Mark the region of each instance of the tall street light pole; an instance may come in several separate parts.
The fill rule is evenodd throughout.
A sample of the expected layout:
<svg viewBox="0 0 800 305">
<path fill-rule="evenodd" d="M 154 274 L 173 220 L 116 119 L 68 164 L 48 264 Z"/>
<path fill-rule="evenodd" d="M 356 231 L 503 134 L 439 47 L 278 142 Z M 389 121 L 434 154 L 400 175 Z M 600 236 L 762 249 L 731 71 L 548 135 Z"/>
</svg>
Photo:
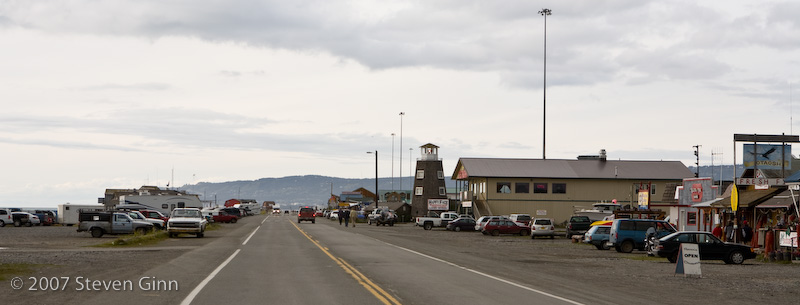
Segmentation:
<svg viewBox="0 0 800 305">
<path fill-rule="evenodd" d="M 399 171 L 401 174 L 401 178 L 399 187 L 401 191 L 402 189 L 402 153 L 403 125 L 403 116 L 405 115 L 404 111 L 399 113 L 400 117 L 400 146 L 399 150 L 400 150 Z"/>
<path fill-rule="evenodd" d="M 395 133 L 391 133 L 392 139 L 392 159 L 391 157 L 392 163 L 391 169 L 392 167 L 392 181 L 391 179 L 392 190 L 394 193 L 394 182 L 395 178 L 394 173 L 394 145 Z M 402 178 L 402 173 L 400 175 Z"/>
<path fill-rule="evenodd" d="M 545 8 L 538 12 L 538 13 L 544 16 L 544 72 L 543 95 L 543 159 L 546 159 L 546 115 L 546 19 L 548 15 L 551 15 L 551 10 L 546 8 Z"/>
<path fill-rule="evenodd" d="M 375 205 L 376 210 L 378 207 L 379 196 L 378 187 L 378 150 L 374 151 L 375 157 Z M 367 152 L 368 154 L 372 154 L 374 152 Z"/>
</svg>

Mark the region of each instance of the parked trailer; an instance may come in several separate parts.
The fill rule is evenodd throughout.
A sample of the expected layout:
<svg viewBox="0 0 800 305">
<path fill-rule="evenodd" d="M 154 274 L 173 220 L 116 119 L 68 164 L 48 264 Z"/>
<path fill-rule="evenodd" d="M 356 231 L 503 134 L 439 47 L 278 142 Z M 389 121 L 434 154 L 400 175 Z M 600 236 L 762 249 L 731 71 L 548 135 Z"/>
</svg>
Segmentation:
<svg viewBox="0 0 800 305">
<path fill-rule="evenodd" d="M 105 211 L 106 209 L 105 205 L 101 204 L 71 204 L 67 203 L 58 205 L 58 211 L 57 215 L 59 224 L 71 226 L 79 223 L 79 213 L 82 211 L 86 212 L 91 211 Z"/>
<path fill-rule="evenodd" d="M 192 208 L 203 209 L 203 204 L 197 195 L 193 194 L 167 195 L 152 195 L 145 194 L 141 195 L 128 195 L 120 196 L 120 203 L 116 207 L 120 209 L 141 210 L 156 210 L 165 215 L 169 216 L 173 209 L 178 208 Z"/>
</svg>

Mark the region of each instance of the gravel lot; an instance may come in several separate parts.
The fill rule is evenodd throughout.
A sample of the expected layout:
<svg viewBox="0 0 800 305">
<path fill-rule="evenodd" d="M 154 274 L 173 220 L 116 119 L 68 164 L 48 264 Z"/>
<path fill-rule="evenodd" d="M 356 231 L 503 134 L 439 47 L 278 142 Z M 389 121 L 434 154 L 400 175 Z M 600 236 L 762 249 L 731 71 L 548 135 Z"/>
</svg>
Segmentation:
<svg viewBox="0 0 800 305">
<path fill-rule="evenodd" d="M 795 304 L 800 300 L 800 264 L 765 263 L 758 260 L 748 260 L 742 265 L 727 265 L 719 261 L 702 261 L 702 278 L 689 278 L 674 275 L 674 266 L 665 259 L 647 258 L 643 251 L 627 254 L 597 250 L 591 245 L 573 243 L 569 240 L 558 236 L 553 240 L 514 236 L 491 237 L 474 232 L 450 232 L 443 229 L 425 230 L 412 224 L 400 224 L 393 227 L 379 227 L 360 224 L 355 228 L 347 228 L 320 218 L 316 225 L 326 225 L 335 230 L 353 230 L 369 238 L 374 238 L 448 260 L 464 266 L 524 283 L 531 283 L 531 276 L 538 278 L 537 285 L 549 291 L 584 290 L 597 297 L 597 303 L 624 303 L 625 295 L 616 295 L 622 290 L 639 299 L 649 299 L 656 303 L 695 302 L 699 300 L 703 303 L 748 304 L 756 302 Z M 93 248 L 88 246 L 111 241 L 117 237 L 91 238 L 89 234 L 76 232 L 74 227 L 0 227 L 0 255 L 0 263 L 23 263 L 40 264 L 33 273 L 23 276 L 81 276 L 95 278 L 132 278 L 142 271 L 136 266 L 152 266 L 167 262 L 196 247 L 201 247 L 217 237 L 222 237 L 238 224 L 223 224 L 221 229 L 208 232 L 205 239 L 192 237 L 165 240 L 158 245 L 138 248 Z M 33 293 L 37 303 L 80 304 L 80 294 L 61 294 Z M 13 295 L 8 278 L 0 283 L 0 295 Z M 251 217 L 242 221 L 260 221 L 262 217 Z M 28 300 L 15 300 L 10 303 L 32 303 Z"/>
</svg>

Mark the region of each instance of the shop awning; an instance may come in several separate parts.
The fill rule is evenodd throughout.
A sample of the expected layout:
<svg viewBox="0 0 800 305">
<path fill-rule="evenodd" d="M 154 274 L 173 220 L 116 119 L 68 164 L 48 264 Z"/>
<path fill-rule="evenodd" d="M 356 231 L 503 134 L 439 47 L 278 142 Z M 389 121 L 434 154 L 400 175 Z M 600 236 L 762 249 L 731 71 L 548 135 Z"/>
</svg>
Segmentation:
<svg viewBox="0 0 800 305">
<path fill-rule="evenodd" d="M 756 208 L 765 209 L 786 209 L 790 208 L 793 204 L 791 192 L 787 190 L 771 198 L 756 206 Z M 798 194 L 794 194 L 796 200 L 798 200 Z"/>
<path fill-rule="evenodd" d="M 724 197 L 722 198 L 718 198 L 711 200 L 699 203 L 692 205 L 692 207 L 697 208 L 708 208 L 712 206 L 712 204 L 722 200 L 725 199 Z"/>
</svg>

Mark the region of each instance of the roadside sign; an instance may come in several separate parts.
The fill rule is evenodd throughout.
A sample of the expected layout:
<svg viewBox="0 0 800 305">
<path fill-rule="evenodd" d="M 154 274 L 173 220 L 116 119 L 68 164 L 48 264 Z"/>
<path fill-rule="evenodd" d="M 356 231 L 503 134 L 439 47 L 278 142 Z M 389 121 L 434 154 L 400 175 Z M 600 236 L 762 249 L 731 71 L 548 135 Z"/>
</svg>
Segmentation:
<svg viewBox="0 0 800 305">
<path fill-rule="evenodd" d="M 784 178 L 737 178 L 734 182 L 738 185 L 786 185 Z"/>
<path fill-rule="evenodd" d="M 428 199 L 427 206 L 428 204 L 428 210 L 447 211 L 449 208 L 449 199 Z"/>
<path fill-rule="evenodd" d="M 678 254 L 678 258 L 676 266 L 675 273 L 676 274 L 692 275 L 701 276 L 701 268 L 699 250 L 699 246 L 696 244 L 682 243 Z"/>
<path fill-rule="evenodd" d="M 738 206 L 739 202 L 737 185 L 735 183 L 732 187 L 731 196 L 731 207 L 732 211 L 736 212 L 738 210 Z"/>
</svg>

